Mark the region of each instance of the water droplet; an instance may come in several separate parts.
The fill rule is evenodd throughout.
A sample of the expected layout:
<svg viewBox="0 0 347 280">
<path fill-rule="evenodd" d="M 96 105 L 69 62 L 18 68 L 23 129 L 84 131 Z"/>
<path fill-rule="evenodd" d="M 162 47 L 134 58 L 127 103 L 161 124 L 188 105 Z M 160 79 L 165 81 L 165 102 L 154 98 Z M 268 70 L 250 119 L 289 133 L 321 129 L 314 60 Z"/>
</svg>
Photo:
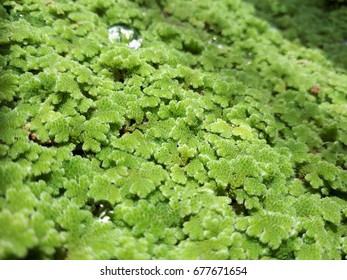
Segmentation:
<svg viewBox="0 0 347 280">
<path fill-rule="evenodd" d="M 208 42 L 208 44 L 216 43 L 217 39 L 217 37 L 215 36 L 213 36 L 212 39 L 211 38 Z"/>
<path fill-rule="evenodd" d="M 99 215 L 98 219 L 99 221 L 104 223 L 109 221 L 111 219 L 109 215 L 112 213 L 109 213 L 113 211 L 109 211 L 106 209 L 102 211 Z M 102 203 L 100 206 L 100 209 L 104 209 L 105 207 Z"/>
<path fill-rule="evenodd" d="M 254 53 L 252 52 L 248 52 L 245 59 L 247 65 L 251 64 L 253 61 L 254 57 Z"/>
<path fill-rule="evenodd" d="M 98 219 L 100 222 L 105 223 L 110 221 L 110 217 L 109 216 L 105 216 L 103 217 Z"/>
<path fill-rule="evenodd" d="M 113 26 L 108 29 L 109 35 L 109 39 L 112 43 L 113 42 L 127 43 L 130 48 L 135 50 L 141 47 L 142 39 L 140 38 L 139 37 L 138 33 L 131 29 L 121 25 L 115 25 L 117 26 Z"/>
<path fill-rule="evenodd" d="M 141 41 L 141 39 L 135 40 L 135 39 L 133 40 L 128 44 L 130 48 L 135 50 L 140 48 L 141 46 L 142 39 Z"/>
<path fill-rule="evenodd" d="M 118 25 L 116 26 L 114 26 L 108 29 L 109 33 L 109 40 L 113 42 L 116 41 L 120 42 L 127 41 L 128 41 L 133 38 L 134 34 L 134 31 L 126 28 L 122 26 Z"/>
</svg>

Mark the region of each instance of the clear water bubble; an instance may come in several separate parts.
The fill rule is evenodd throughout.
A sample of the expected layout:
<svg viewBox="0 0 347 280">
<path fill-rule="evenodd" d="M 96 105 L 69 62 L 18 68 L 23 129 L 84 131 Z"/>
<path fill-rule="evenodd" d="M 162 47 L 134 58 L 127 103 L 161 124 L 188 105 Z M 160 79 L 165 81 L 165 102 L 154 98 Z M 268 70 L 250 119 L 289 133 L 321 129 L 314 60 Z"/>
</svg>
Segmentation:
<svg viewBox="0 0 347 280">
<path fill-rule="evenodd" d="M 109 222 L 111 218 L 108 216 L 104 216 L 104 217 L 97 219 L 100 221 L 98 222 L 105 223 Z"/>
<path fill-rule="evenodd" d="M 218 38 L 215 36 L 213 36 L 208 42 L 209 45 L 213 44 L 217 46 L 218 49 L 222 49 L 226 46 L 222 45 L 224 44 L 218 43 Z"/>
<path fill-rule="evenodd" d="M 99 214 L 98 218 L 99 222 L 105 223 L 111 221 L 111 216 L 113 216 L 114 212 L 113 210 L 110 211 L 104 208 L 106 208 L 102 203 L 100 206 L 101 208 L 99 209 L 104 209 L 106 210 L 101 210 L 103 211 Z"/>
<path fill-rule="evenodd" d="M 129 45 L 130 48 L 135 50 L 140 48 L 141 46 L 141 44 L 142 40 L 137 40 L 133 39 L 135 40 L 130 41 L 128 45 Z"/>
<path fill-rule="evenodd" d="M 92 206 L 92 210 L 93 214 L 97 219 L 99 222 L 104 223 L 111 222 L 114 212 L 112 205 L 107 201 L 104 200 L 95 202 L 94 203 Z"/>
<path fill-rule="evenodd" d="M 134 31 L 123 26 L 117 25 L 118 26 L 114 26 L 108 29 L 109 33 L 109 40 L 115 42 L 113 41 L 122 42 L 131 40 L 134 36 Z"/>
<path fill-rule="evenodd" d="M 254 58 L 254 53 L 252 52 L 248 52 L 246 55 L 245 59 L 245 63 L 248 65 L 252 63 Z"/>
<path fill-rule="evenodd" d="M 209 40 L 208 43 L 209 44 L 215 43 L 217 41 L 217 37 L 215 36 L 213 36 L 212 39 Z"/>
<path fill-rule="evenodd" d="M 105 223 L 110 222 L 111 220 L 111 216 L 113 216 L 114 212 L 113 210 L 107 211 L 109 210 L 105 210 L 103 211 L 102 211 L 100 215 L 98 220 L 100 221 L 98 222 Z"/>
<path fill-rule="evenodd" d="M 131 29 L 121 25 L 115 25 L 117 26 L 113 26 L 108 29 L 109 36 L 109 40 L 112 42 L 117 42 L 124 43 L 128 44 L 129 48 L 133 49 L 135 50 L 140 48 L 142 43 L 142 39 L 140 38 L 138 33 Z"/>
</svg>

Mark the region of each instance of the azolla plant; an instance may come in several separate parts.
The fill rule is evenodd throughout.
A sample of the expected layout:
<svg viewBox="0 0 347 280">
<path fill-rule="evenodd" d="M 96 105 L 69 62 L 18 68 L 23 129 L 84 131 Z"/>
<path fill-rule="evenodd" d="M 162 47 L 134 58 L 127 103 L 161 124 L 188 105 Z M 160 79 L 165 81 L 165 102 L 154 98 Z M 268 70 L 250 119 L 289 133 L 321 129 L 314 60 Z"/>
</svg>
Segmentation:
<svg viewBox="0 0 347 280">
<path fill-rule="evenodd" d="M 0 259 L 336 259 L 346 259 L 347 248 L 347 86 L 345 69 L 336 67 L 317 49 L 310 49 L 285 39 L 277 29 L 255 15 L 253 6 L 239 0 L 165 1 L 24 0 L 20 1 L 1 1 L 0 73 Z"/>
</svg>

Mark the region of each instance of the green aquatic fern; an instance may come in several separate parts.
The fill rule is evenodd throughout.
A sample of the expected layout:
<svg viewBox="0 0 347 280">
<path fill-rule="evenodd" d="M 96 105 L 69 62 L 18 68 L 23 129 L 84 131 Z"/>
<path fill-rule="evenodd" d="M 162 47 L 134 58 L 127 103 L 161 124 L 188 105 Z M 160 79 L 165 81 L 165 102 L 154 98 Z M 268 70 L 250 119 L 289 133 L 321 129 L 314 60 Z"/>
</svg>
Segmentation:
<svg viewBox="0 0 347 280">
<path fill-rule="evenodd" d="M 0 8 L 2 31 L 0 37 L 0 259 L 313 259 L 346 259 L 347 126 L 345 69 L 336 67 L 321 51 L 289 38 L 291 20 L 284 17 L 293 4 L 262 1 L 265 10 L 276 15 L 276 26 L 272 26 L 260 17 L 252 5 L 241 0 L 205 1 L 122 1 L 62 0 L 40 1 L 4 1 Z M 344 5 L 329 5 L 335 12 L 337 28 L 346 9 Z M 108 37 L 112 26 L 133 35 L 115 39 Z M 315 39 L 306 34 L 296 33 L 303 38 Z M 313 5 L 311 1 L 301 1 L 305 5 Z M 346 60 L 342 54 L 339 66 Z M 317 14 L 318 5 L 311 14 Z M 338 41 L 334 32 L 334 44 Z"/>
<path fill-rule="evenodd" d="M 3 225 L 7 225 L 7 227 L 2 226 L 1 234 L 2 238 L 1 243 L 1 248 L 0 252 L 2 256 L 7 256 L 15 252 L 17 256 L 22 257 L 26 255 L 28 247 L 33 247 L 37 241 L 37 237 L 36 237 L 33 229 L 29 227 L 27 215 L 21 212 L 12 213 L 8 210 L 3 210 L 0 215 L 0 223 Z"/>
<path fill-rule="evenodd" d="M 241 220 L 236 223 L 236 228 L 242 230 L 246 230 L 246 234 L 251 237 L 255 237 L 259 239 L 262 243 L 268 244 L 271 249 L 276 249 L 280 246 L 282 242 L 290 237 L 296 233 L 296 222 L 294 218 L 290 216 L 277 213 L 270 212 L 260 213 L 249 218 L 245 218 Z"/>
</svg>

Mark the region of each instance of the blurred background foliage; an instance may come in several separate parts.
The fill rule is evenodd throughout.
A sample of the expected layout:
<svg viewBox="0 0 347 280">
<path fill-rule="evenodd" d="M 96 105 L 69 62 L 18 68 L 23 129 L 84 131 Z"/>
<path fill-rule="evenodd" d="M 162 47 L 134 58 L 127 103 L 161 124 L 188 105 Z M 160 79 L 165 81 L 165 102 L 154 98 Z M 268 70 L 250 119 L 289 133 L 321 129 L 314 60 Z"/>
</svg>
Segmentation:
<svg viewBox="0 0 347 280">
<path fill-rule="evenodd" d="M 290 40 L 309 48 L 317 48 L 322 50 L 325 54 L 327 58 L 343 71 L 347 70 L 347 0 L 253 0 L 244 0 L 254 5 L 257 16 L 268 21 L 273 27 L 279 30 L 286 39 Z"/>
</svg>

